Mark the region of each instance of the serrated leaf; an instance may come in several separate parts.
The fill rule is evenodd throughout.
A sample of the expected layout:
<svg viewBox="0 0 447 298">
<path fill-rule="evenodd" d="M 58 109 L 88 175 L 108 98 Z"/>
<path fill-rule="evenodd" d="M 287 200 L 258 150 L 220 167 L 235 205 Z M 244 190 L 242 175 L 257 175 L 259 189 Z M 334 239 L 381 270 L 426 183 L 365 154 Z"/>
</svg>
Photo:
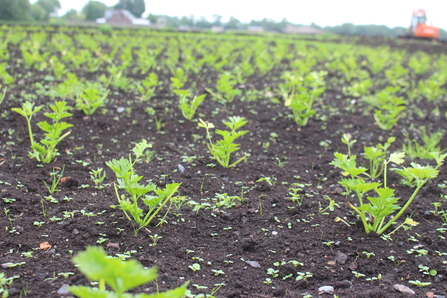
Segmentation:
<svg viewBox="0 0 447 298">
<path fill-rule="evenodd" d="M 148 144 L 146 140 L 144 138 L 143 140 L 136 144 L 132 150 L 136 156 L 137 159 L 141 157 L 144 153 L 145 150 L 149 148 L 152 148 L 152 144 Z"/>
<path fill-rule="evenodd" d="M 398 164 L 402 164 L 404 162 L 405 152 L 398 152 L 396 153 L 392 153 L 389 158 L 389 162 L 392 162 Z"/>
<path fill-rule="evenodd" d="M 199 121 L 198 126 L 201 127 L 209 129 L 209 128 L 213 128 L 215 127 L 213 123 L 209 122 L 206 122 L 201 119 L 199 119 Z"/>
<path fill-rule="evenodd" d="M 101 291 L 97 288 L 93 288 L 84 286 L 72 286 L 68 287 L 68 291 L 69 291 L 76 296 L 82 298 L 117 298 L 117 294 L 110 291 L 105 290 Z"/>
<path fill-rule="evenodd" d="M 157 268 L 155 267 L 146 270 L 142 265 L 135 260 L 123 261 L 116 258 L 109 258 L 102 247 L 95 247 L 89 246 L 85 251 L 80 253 L 72 259 L 73 263 L 77 265 L 79 270 L 90 280 L 95 281 L 104 280 L 116 293 L 120 294 L 130 289 L 140 286 L 157 278 Z"/>
</svg>

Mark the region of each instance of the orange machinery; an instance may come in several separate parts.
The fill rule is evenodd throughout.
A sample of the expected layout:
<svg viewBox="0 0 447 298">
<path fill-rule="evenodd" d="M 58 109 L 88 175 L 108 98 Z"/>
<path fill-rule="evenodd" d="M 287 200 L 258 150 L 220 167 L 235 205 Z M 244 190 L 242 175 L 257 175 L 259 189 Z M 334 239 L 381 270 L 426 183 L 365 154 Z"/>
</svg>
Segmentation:
<svg viewBox="0 0 447 298">
<path fill-rule="evenodd" d="M 424 9 L 414 10 L 413 12 L 410 29 L 409 33 L 404 37 L 408 38 L 412 38 L 433 39 L 438 39 L 439 35 L 439 28 L 433 26 L 427 25 L 427 19 L 426 14 Z"/>
</svg>

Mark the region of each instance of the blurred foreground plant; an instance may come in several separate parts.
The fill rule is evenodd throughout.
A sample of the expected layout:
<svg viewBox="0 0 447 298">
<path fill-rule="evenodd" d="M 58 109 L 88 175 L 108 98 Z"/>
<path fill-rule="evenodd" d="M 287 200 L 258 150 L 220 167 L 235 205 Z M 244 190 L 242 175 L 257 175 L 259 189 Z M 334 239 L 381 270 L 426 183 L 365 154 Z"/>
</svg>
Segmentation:
<svg viewBox="0 0 447 298">
<path fill-rule="evenodd" d="M 118 258 L 112 258 L 107 255 L 102 247 L 97 247 L 91 246 L 71 259 L 78 268 L 90 281 L 99 283 L 97 288 L 82 286 L 71 286 L 67 289 L 74 295 L 81 298 L 179 298 L 184 297 L 188 282 L 179 287 L 165 292 L 158 292 L 155 294 L 129 294 L 125 292 L 136 287 L 138 287 L 152 281 L 156 280 L 158 276 L 156 266 L 146 270 L 137 260 L 133 260 L 124 261 Z M 106 284 L 113 290 L 106 290 Z"/>
</svg>

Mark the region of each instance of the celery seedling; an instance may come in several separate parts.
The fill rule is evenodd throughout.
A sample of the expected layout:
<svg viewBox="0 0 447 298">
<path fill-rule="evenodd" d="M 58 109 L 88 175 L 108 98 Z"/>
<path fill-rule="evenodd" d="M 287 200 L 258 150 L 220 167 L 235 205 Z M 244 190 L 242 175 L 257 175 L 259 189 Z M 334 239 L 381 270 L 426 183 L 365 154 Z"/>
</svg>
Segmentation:
<svg viewBox="0 0 447 298">
<path fill-rule="evenodd" d="M 65 122 L 60 122 L 61 119 L 72 116 L 72 113 L 67 112 L 70 108 L 65 101 L 59 101 L 49 107 L 53 110 L 53 113 L 44 113 L 45 116 L 53 120 L 52 125 L 45 121 L 40 122 L 36 125 L 45 132 L 45 138 L 41 139 L 40 143 L 34 142 L 33 134 L 31 128 L 31 122 L 32 115 L 41 109 L 41 107 L 34 109 L 32 103 L 28 102 L 22 105 L 22 109 L 14 108 L 12 110 L 20 114 L 26 118 L 28 124 L 28 128 L 30 136 L 31 147 L 34 152 L 30 152 L 30 157 L 34 158 L 38 161 L 46 163 L 50 163 L 54 157 L 58 154 L 56 146 L 59 142 L 71 133 L 71 131 L 62 134 L 64 130 L 65 130 L 73 126 Z"/>
<path fill-rule="evenodd" d="M 90 177 L 96 186 L 97 187 L 103 182 L 106 177 L 106 173 L 105 170 L 103 173 L 103 168 L 98 168 L 97 170 L 93 170 L 93 169 L 89 172 L 90 176 Z"/>
<path fill-rule="evenodd" d="M 298 125 L 302 126 L 306 125 L 310 117 L 316 113 L 316 111 L 313 107 L 314 102 L 318 100 L 319 96 L 324 92 L 325 88 L 324 76 L 328 73 L 324 72 L 312 72 L 306 76 L 302 82 L 297 81 L 300 85 L 295 86 L 298 93 L 293 93 L 287 98 L 285 98 L 284 106 L 289 106 L 292 111 L 294 120 Z"/>
<path fill-rule="evenodd" d="M 187 283 L 177 288 L 165 292 L 161 292 L 151 295 L 142 293 L 140 294 L 126 294 L 125 292 L 133 288 L 140 286 L 156 279 L 158 275 L 156 266 L 146 270 L 137 260 L 133 260 L 124 261 L 118 258 L 109 258 L 102 247 L 95 247 L 91 246 L 71 259 L 78 268 L 90 281 L 99 282 L 99 288 L 94 288 L 83 286 L 71 286 L 67 289 L 79 298 L 90 298 L 94 297 L 99 298 L 148 298 L 152 297 L 163 298 L 180 298 L 185 296 Z M 112 291 L 106 289 L 106 284 L 110 287 Z"/>
<path fill-rule="evenodd" d="M 117 186 L 115 184 L 115 191 L 121 208 L 129 220 L 131 220 L 129 213 L 135 222 L 141 227 L 147 226 L 170 200 L 181 184 L 177 183 L 167 184 L 165 190 L 158 188 L 152 182 L 145 185 L 138 183 L 143 177 L 135 174 L 134 166 L 144 154 L 144 150 L 153 147 L 144 140 L 135 145 L 132 151 L 135 155 L 134 161 L 130 153 L 128 159 L 122 157 L 118 160 L 114 159 L 105 163 L 116 173 L 118 188 L 126 190 L 130 197 L 118 194 Z M 149 208 L 146 210 L 140 207 L 140 201 Z M 153 191 L 156 195 L 147 195 Z M 166 215 L 168 213 L 172 203 L 170 203 Z"/>
<path fill-rule="evenodd" d="M 233 102 L 234 98 L 242 93 L 243 92 L 239 89 L 235 89 L 234 86 L 236 84 L 236 80 L 234 79 L 232 74 L 228 72 L 224 72 L 220 77 L 216 85 L 217 93 L 208 88 L 205 88 L 213 97 L 226 103 L 227 102 Z"/>
<path fill-rule="evenodd" d="M 409 136 L 408 132 L 404 131 L 405 141 L 403 145 L 403 150 L 410 159 L 420 158 L 423 159 L 433 159 L 429 152 L 440 152 L 442 151 L 439 145 L 444 134 L 444 130 L 439 130 L 430 134 L 426 132 L 426 128 L 423 126 L 419 128 L 419 129 L 417 134 L 419 138 L 414 139 Z M 416 140 L 421 138 L 422 144 Z"/>
<path fill-rule="evenodd" d="M 91 115 L 100 107 L 104 106 L 106 98 L 107 98 L 109 91 L 103 92 L 99 89 L 93 85 L 85 89 L 81 93 L 76 100 L 76 107 L 81 110 L 87 115 Z"/>
<path fill-rule="evenodd" d="M 215 143 L 213 143 L 211 135 L 209 129 L 215 127 L 213 123 L 202 121 L 204 120 L 200 119 L 199 120 L 198 126 L 206 129 L 208 142 L 207 146 L 210 152 L 219 164 L 226 168 L 234 166 L 243 160 L 247 157 L 246 155 L 242 157 L 235 162 L 230 165 L 230 160 L 231 154 L 239 149 L 239 144 L 232 143 L 238 138 L 242 136 L 249 131 L 236 131 L 247 123 L 244 117 L 234 116 L 233 117 L 229 117 L 229 121 L 225 121 L 223 122 L 231 131 L 216 130 L 216 133 L 222 136 L 223 138 Z"/>
<path fill-rule="evenodd" d="M 389 137 L 386 143 L 375 146 L 368 147 L 364 146 L 364 158 L 370 160 L 369 176 L 371 179 L 375 179 L 382 175 L 384 164 L 384 159 L 385 161 L 387 151 L 391 144 L 395 141 L 395 137 Z"/>
<path fill-rule="evenodd" d="M 145 79 L 141 81 L 141 84 L 137 84 L 136 86 L 138 90 L 141 94 L 141 101 L 147 101 L 151 98 L 155 91 L 156 86 L 160 83 L 159 82 L 158 77 L 156 73 L 150 73 Z"/>
<path fill-rule="evenodd" d="M 394 153 L 386 160 L 384 160 L 384 187 L 379 189 L 380 183 L 365 183 L 363 179 L 359 178 L 343 179 L 338 183 L 356 192 L 359 200 L 359 206 L 357 207 L 348 202 L 348 205 L 357 212 L 361 219 L 366 233 L 375 232 L 380 235 L 386 231 L 392 224 L 396 222 L 399 218 L 407 209 L 415 198 L 422 186 L 430 179 L 437 177 L 438 173 L 438 169 L 441 165 L 447 154 L 441 155 L 437 152 L 431 153 L 437 164 L 435 168 L 428 166 L 422 166 L 415 163 L 411 163 L 412 168 L 407 168 L 399 169 L 398 173 L 411 182 L 416 188 L 413 193 L 404 206 L 400 207 L 397 203 L 398 199 L 394 197 L 394 190 L 387 187 L 386 184 L 387 165 L 392 162 L 396 164 L 402 164 L 405 153 Z M 344 170 L 355 174 L 364 171 L 355 167 L 355 155 L 353 160 L 347 161 L 347 156 L 335 153 L 336 159 L 330 163 Z M 365 204 L 362 199 L 365 193 L 374 189 L 379 197 L 367 197 L 369 203 Z M 387 216 L 391 216 L 396 210 L 400 210 L 387 221 Z"/>
<path fill-rule="evenodd" d="M 44 180 L 43 182 L 45 185 L 50 194 L 52 194 L 57 191 L 60 191 L 56 189 L 56 188 L 60 181 L 63 176 L 64 168 L 65 170 L 65 165 L 64 165 L 60 173 L 57 173 L 56 169 L 53 168 L 53 170 L 50 174 L 50 175 L 53 179 L 50 187 Z"/>
<path fill-rule="evenodd" d="M 192 120 L 194 116 L 197 109 L 204 100 L 206 95 L 206 94 L 201 95 L 199 96 L 195 96 L 191 99 L 188 99 L 189 95 L 189 91 L 188 94 L 186 94 L 180 95 L 179 106 L 181 110 L 184 117 L 188 120 Z"/>
<path fill-rule="evenodd" d="M 53 113 L 45 113 L 44 115 L 49 118 L 53 120 L 53 124 L 49 124 L 46 120 L 38 123 L 39 128 L 46 132 L 45 134 L 45 138 L 41 139 L 40 143 L 35 143 L 32 145 L 33 153 L 31 153 L 31 157 L 35 158 L 37 161 L 41 161 L 45 163 L 50 163 L 55 156 L 58 155 L 57 149 L 55 148 L 58 143 L 72 132 L 70 130 L 62 135 L 63 131 L 73 126 L 74 125 L 69 124 L 66 122 L 60 122 L 61 119 L 69 117 L 73 114 L 67 112 L 70 108 L 65 101 L 59 101 L 49 107 L 53 110 Z"/>
<path fill-rule="evenodd" d="M 11 110 L 16 112 L 25 117 L 27 124 L 30 141 L 30 146 L 32 147 L 34 143 L 34 138 L 32 130 L 31 121 L 33 115 L 41 110 L 43 107 L 41 106 L 34 108 L 34 103 L 27 101 L 22 106 L 22 108 L 12 108 Z"/>
</svg>

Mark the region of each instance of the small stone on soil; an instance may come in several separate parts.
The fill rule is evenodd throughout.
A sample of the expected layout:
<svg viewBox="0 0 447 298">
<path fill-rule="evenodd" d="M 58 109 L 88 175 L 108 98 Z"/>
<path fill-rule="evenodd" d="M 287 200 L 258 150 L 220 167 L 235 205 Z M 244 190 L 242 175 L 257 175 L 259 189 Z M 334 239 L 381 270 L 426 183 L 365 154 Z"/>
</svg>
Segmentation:
<svg viewBox="0 0 447 298">
<path fill-rule="evenodd" d="M 246 263 L 255 268 L 259 268 L 262 266 L 256 261 L 245 261 Z"/>
<path fill-rule="evenodd" d="M 323 286 L 318 289 L 319 294 L 325 294 L 323 293 L 329 294 L 333 294 L 334 292 L 334 287 L 332 286 Z"/>
<path fill-rule="evenodd" d="M 349 257 L 345 254 L 339 251 L 337 251 L 336 256 L 336 260 L 338 264 L 345 264 L 348 258 Z"/>
<path fill-rule="evenodd" d="M 411 289 L 403 285 L 398 284 L 394 284 L 396 285 L 393 285 L 393 287 L 396 291 L 406 294 L 411 295 L 415 295 L 415 292 Z"/>
<path fill-rule="evenodd" d="M 424 255 L 420 256 L 416 256 L 415 258 L 415 262 L 417 266 L 423 265 L 424 266 L 428 266 L 430 264 L 430 260 L 429 257 L 428 257 Z"/>
<path fill-rule="evenodd" d="M 66 295 L 71 293 L 68 290 L 69 285 L 68 284 L 64 284 L 58 289 L 57 294 L 62 295 Z"/>
</svg>

